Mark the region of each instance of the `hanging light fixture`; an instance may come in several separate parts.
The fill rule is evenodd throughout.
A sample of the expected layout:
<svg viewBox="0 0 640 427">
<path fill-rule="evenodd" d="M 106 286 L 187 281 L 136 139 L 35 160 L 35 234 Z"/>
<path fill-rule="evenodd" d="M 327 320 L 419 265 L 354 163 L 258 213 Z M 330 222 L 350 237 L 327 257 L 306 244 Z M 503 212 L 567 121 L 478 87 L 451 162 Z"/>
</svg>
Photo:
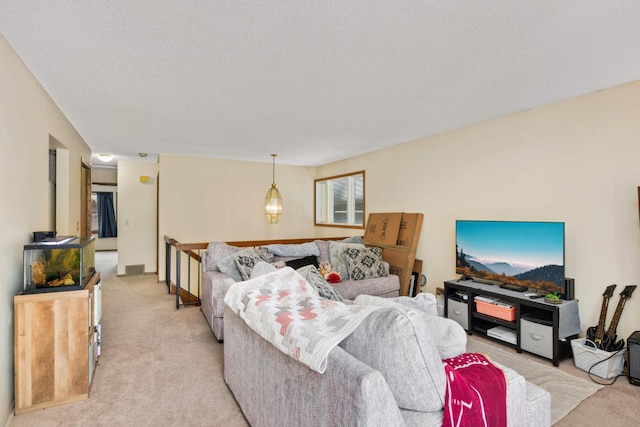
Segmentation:
<svg viewBox="0 0 640 427">
<path fill-rule="evenodd" d="M 282 212 L 282 198 L 279 191 L 276 186 L 275 181 L 275 158 L 278 154 L 270 154 L 273 158 L 273 177 L 272 184 L 267 193 L 265 197 L 265 214 L 270 223 L 275 225 L 278 221 Z"/>
</svg>

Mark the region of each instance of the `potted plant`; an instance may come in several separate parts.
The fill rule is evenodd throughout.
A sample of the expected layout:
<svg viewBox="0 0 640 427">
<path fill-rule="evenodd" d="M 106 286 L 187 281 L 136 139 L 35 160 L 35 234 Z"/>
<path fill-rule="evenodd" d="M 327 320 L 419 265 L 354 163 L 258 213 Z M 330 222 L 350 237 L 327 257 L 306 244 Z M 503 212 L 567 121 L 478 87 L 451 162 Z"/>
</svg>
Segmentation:
<svg viewBox="0 0 640 427">
<path fill-rule="evenodd" d="M 560 296 L 557 292 L 550 292 L 546 294 L 545 298 L 545 302 L 553 304 L 561 304 L 562 302 Z"/>
</svg>

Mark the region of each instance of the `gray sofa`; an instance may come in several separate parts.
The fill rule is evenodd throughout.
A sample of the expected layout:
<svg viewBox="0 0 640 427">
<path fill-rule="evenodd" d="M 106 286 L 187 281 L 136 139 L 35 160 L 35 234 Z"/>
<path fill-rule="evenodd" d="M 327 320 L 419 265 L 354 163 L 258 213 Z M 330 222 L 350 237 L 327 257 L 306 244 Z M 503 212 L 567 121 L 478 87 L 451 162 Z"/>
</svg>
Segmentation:
<svg viewBox="0 0 640 427">
<path fill-rule="evenodd" d="M 217 340 L 222 343 L 224 336 L 224 297 L 229 287 L 241 279 L 232 277 L 228 268 L 223 268 L 224 272 L 220 270 L 221 260 L 229 257 L 236 253 L 241 248 L 235 244 L 246 246 L 241 242 L 235 242 L 229 245 L 218 242 L 211 242 L 206 252 L 202 254 L 201 289 L 200 294 L 202 311 Z M 369 278 L 362 280 L 350 280 L 346 265 L 340 265 L 337 255 L 329 250 L 332 241 L 327 240 L 297 239 L 297 241 L 308 240 L 304 243 L 285 245 L 289 251 L 296 246 L 311 245 L 318 246 L 318 262 L 328 261 L 341 272 L 343 280 L 333 285 L 336 291 L 346 300 L 352 300 L 362 294 L 391 298 L 399 295 L 400 285 L 398 276 L 389 273 L 389 263 L 383 262 L 387 276 Z M 290 256 L 271 255 L 270 261 L 277 262 L 290 262 L 297 259 L 296 255 Z M 265 252 L 269 246 L 268 241 L 262 241 L 259 245 L 255 242 L 248 242 L 257 247 L 265 248 L 262 252 L 264 257 L 268 258 Z M 358 244 L 358 238 L 350 238 L 347 244 Z M 345 240 L 335 241 L 339 244 Z"/>
<path fill-rule="evenodd" d="M 311 370 L 280 351 L 249 328 L 243 320 L 227 307 L 224 316 L 225 339 L 224 352 L 224 378 L 250 424 L 254 427 L 294 425 L 341 426 L 442 426 L 446 382 L 438 348 L 424 328 L 414 315 L 394 307 L 385 307 L 373 312 L 351 335 L 329 353 L 326 371 L 322 374 Z M 507 414 L 509 426 L 550 426 L 550 396 L 547 391 L 528 382 L 509 367 L 499 366 L 505 372 L 507 380 Z"/>
</svg>

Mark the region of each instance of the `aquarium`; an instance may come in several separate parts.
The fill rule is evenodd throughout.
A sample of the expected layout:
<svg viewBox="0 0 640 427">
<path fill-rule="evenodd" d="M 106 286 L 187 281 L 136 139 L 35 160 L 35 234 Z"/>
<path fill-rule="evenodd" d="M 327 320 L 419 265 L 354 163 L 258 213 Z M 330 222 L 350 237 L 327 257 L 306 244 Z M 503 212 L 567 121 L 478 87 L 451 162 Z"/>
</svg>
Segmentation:
<svg viewBox="0 0 640 427">
<path fill-rule="evenodd" d="M 95 272 L 95 237 L 84 237 L 58 236 L 24 246 L 24 293 L 34 293 L 83 289 Z"/>
</svg>

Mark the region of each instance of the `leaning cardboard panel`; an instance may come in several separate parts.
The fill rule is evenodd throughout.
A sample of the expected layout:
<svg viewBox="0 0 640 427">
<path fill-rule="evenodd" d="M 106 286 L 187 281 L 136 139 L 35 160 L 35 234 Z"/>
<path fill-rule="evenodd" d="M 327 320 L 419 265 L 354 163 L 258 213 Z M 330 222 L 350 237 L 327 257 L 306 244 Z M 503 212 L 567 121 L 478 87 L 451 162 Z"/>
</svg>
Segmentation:
<svg viewBox="0 0 640 427">
<path fill-rule="evenodd" d="M 400 212 L 395 213 L 373 213 L 369 214 L 364 236 L 364 243 L 371 246 L 392 246 L 396 244 L 403 214 Z"/>
<path fill-rule="evenodd" d="M 390 264 L 390 272 L 399 276 L 400 284 L 400 295 L 408 294 L 415 257 L 423 219 L 423 214 L 419 213 L 377 213 L 370 214 L 364 238 L 365 244 L 383 248 L 383 259 Z"/>
</svg>

